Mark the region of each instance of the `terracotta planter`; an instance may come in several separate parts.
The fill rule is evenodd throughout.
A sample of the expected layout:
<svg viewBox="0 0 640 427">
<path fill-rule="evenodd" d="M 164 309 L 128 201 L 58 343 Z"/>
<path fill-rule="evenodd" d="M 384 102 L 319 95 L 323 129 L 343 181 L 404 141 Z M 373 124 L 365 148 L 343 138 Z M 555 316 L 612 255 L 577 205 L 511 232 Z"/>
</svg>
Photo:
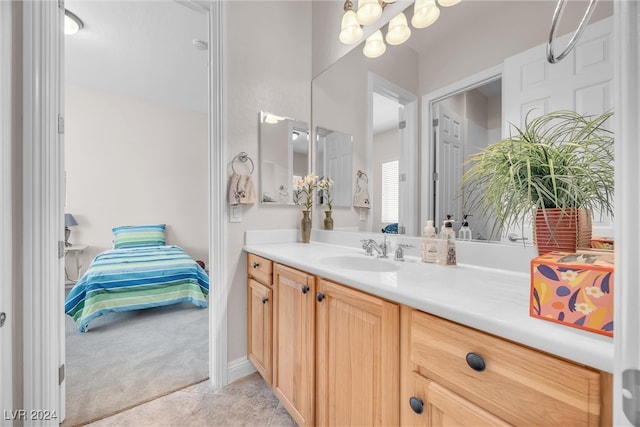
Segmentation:
<svg viewBox="0 0 640 427">
<path fill-rule="evenodd" d="M 537 209 L 535 213 L 535 220 L 533 224 L 533 231 L 534 243 L 537 248 L 540 255 L 553 251 L 575 252 L 577 248 L 590 248 L 592 231 L 591 212 L 583 209 L 566 209 L 554 208 L 552 209 Z"/>
</svg>

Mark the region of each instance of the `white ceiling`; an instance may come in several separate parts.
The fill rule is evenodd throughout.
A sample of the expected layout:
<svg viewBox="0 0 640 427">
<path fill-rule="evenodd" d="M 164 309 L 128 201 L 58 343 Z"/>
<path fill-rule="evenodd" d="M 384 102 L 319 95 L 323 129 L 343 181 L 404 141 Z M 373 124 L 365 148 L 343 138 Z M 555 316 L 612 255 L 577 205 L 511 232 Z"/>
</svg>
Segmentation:
<svg viewBox="0 0 640 427">
<path fill-rule="evenodd" d="M 87 86 L 105 91 L 120 93 L 203 112 L 207 112 L 207 50 L 196 50 L 191 42 L 195 39 L 206 41 L 208 37 L 208 16 L 196 7 L 187 7 L 182 3 L 169 0 L 135 1 L 66 0 L 65 7 L 79 17 L 84 23 L 84 28 L 74 36 L 65 36 L 66 83 Z"/>
</svg>

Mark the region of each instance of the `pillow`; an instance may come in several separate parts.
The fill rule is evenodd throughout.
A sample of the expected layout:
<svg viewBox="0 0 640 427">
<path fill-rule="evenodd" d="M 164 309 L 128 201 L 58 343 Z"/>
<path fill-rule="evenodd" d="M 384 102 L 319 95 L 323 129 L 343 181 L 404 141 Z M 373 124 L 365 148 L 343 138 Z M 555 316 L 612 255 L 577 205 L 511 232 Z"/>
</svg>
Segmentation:
<svg viewBox="0 0 640 427">
<path fill-rule="evenodd" d="M 115 238 L 114 243 L 114 248 L 120 248 L 139 247 L 165 245 L 165 232 L 166 224 L 159 224 L 157 225 L 148 225 L 124 226 L 116 227 L 112 229 Z"/>
</svg>

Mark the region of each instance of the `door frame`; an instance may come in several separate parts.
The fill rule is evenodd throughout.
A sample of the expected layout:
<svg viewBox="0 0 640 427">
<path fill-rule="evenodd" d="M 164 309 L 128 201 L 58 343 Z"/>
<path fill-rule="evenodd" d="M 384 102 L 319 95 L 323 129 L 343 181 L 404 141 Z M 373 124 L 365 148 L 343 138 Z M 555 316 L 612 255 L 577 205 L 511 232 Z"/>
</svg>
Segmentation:
<svg viewBox="0 0 640 427">
<path fill-rule="evenodd" d="M 434 135 L 435 130 L 432 122 L 435 112 L 434 104 L 448 97 L 477 88 L 498 79 L 502 78 L 504 65 L 500 64 L 472 75 L 464 79 L 429 93 L 423 96 L 421 105 L 422 109 L 422 123 L 421 127 L 422 131 L 421 156 L 422 174 L 421 181 L 422 185 L 421 196 L 421 205 L 420 209 L 421 215 L 420 225 L 428 219 L 434 219 L 436 205 L 435 196 L 435 189 L 433 183 L 433 177 L 436 170 L 434 154 L 436 147 Z"/>
<path fill-rule="evenodd" d="M 12 44 L 13 38 L 12 17 L 13 9 L 10 2 L 0 2 L 0 27 L 4 29 L 3 36 L 0 40 L 0 102 L 0 231 L 0 285 L 0 312 L 6 313 L 7 318 L 4 325 L 0 331 L 0 376 L 2 380 L 0 384 L 0 400 L 3 404 L 2 409 L 13 409 L 13 347 L 12 343 L 13 317 L 13 294 L 12 290 L 13 276 L 13 269 L 12 244 L 13 240 L 12 225 L 12 151 L 12 98 L 11 94 L 12 80 Z"/>
<path fill-rule="evenodd" d="M 34 1 L 24 3 L 23 25 L 24 49 L 24 133 L 25 147 L 23 163 L 24 194 L 29 195 L 24 204 L 24 251 L 24 315 L 23 319 L 24 333 L 23 408 L 28 409 L 59 408 L 61 398 L 58 383 L 60 346 L 64 346 L 64 337 L 56 326 L 59 319 L 60 306 L 56 298 L 47 299 L 43 297 L 52 293 L 49 275 L 59 261 L 56 241 L 62 240 L 62 215 L 54 220 L 47 215 L 52 205 L 62 205 L 64 184 L 56 175 L 56 168 L 63 170 L 64 160 L 59 154 L 58 137 L 58 115 L 63 110 L 59 105 L 64 96 L 58 66 L 62 46 L 55 36 L 62 34 L 62 25 L 58 20 L 58 2 Z M 220 387 L 228 382 L 227 349 L 227 301 L 230 285 L 227 277 L 225 187 L 224 104 L 224 76 L 222 66 L 224 51 L 224 19 L 225 9 L 223 0 L 211 0 L 210 2 L 190 1 L 195 6 L 205 7 L 209 17 L 209 83 L 209 142 L 208 146 L 209 172 L 209 258 L 211 287 L 209 297 L 209 379 L 215 387 Z"/>
</svg>

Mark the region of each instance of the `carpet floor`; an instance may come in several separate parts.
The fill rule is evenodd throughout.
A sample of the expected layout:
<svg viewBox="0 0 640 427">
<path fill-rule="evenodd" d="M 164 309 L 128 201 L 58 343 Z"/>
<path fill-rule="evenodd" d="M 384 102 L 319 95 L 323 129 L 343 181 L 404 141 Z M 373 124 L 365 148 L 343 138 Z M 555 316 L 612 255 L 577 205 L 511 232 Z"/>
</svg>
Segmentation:
<svg viewBox="0 0 640 427">
<path fill-rule="evenodd" d="M 66 417 L 63 427 L 82 425 L 140 404 L 201 381 L 208 378 L 208 309 L 201 309 L 189 303 L 121 313 L 110 313 L 91 321 L 87 334 L 79 332 L 73 319 L 67 315 L 65 320 L 66 350 Z"/>
</svg>

